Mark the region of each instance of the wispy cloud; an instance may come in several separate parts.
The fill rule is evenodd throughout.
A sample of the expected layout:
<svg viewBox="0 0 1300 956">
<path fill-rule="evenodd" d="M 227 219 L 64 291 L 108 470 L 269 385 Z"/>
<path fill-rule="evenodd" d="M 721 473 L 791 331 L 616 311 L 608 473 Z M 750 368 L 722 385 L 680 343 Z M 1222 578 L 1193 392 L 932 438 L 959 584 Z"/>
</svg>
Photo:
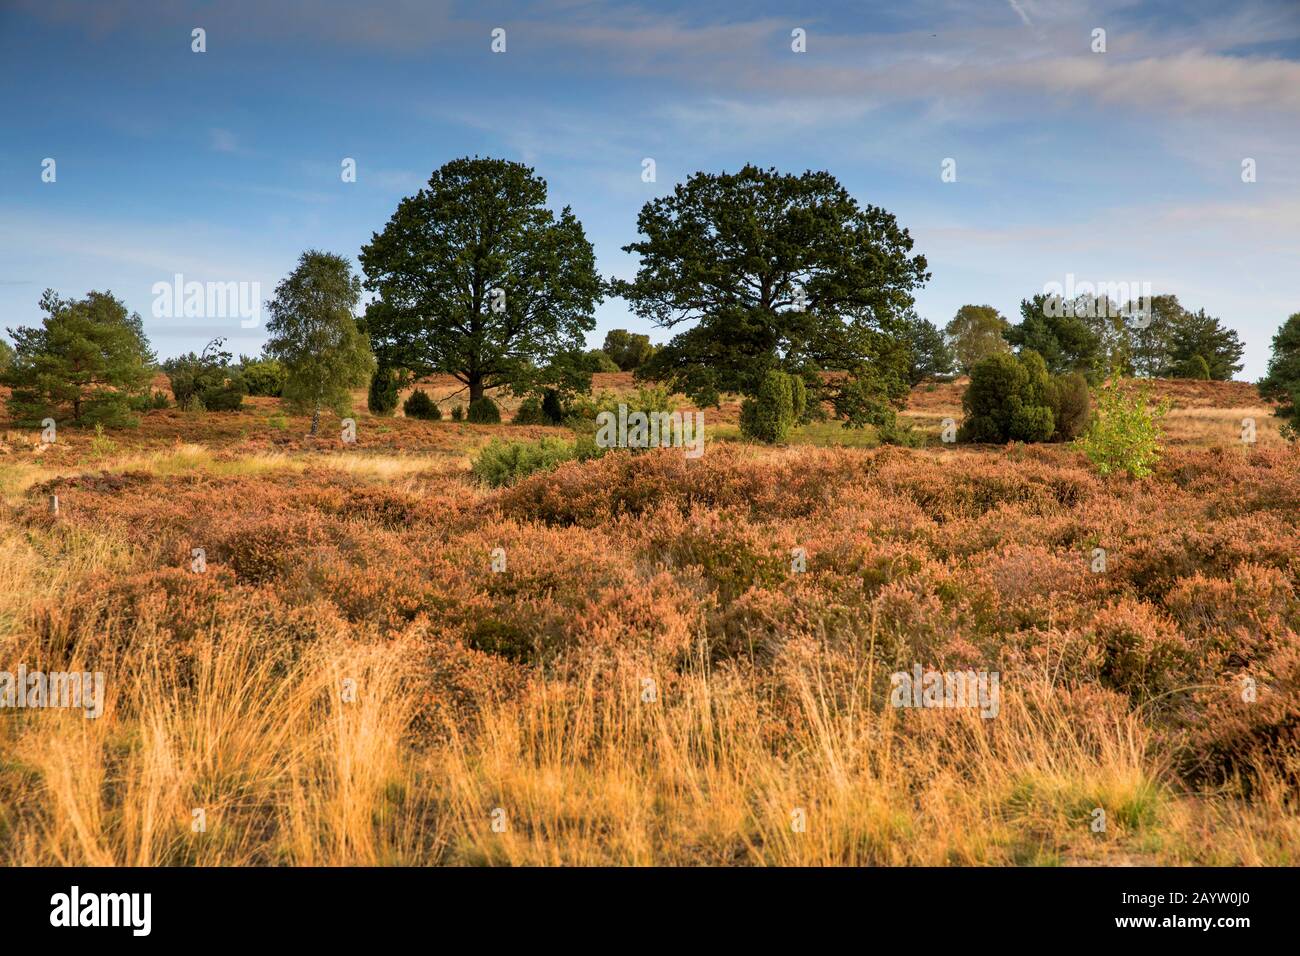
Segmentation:
<svg viewBox="0 0 1300 956">
<path fill-rule="evenodd" d="M 239 151 L 239 141 L 237 136 L 229 130 L 221 128 L 214 128 L 209 130 L 210 142 L 210 147 L 213 151 L 223 153 L 235 153 Z"/>
</svg>

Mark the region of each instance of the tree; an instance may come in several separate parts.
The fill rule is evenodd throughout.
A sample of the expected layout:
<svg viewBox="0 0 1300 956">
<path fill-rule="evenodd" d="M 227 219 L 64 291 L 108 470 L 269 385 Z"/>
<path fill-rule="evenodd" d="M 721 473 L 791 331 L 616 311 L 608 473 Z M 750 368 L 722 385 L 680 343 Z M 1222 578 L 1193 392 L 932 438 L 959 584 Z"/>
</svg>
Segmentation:
<svg viewBox="0 0 1300 956">
<path fill-rule="evenodd" d="M 1266 376 L 1258 383 L 1261 396 L 1279 401 L 1278 416 L 1294 420 L 1300 412 L 1300 311 L 1289 317 L 1272 339 L 1272 354 Z"/>
<path fill-rule="evenodd" d="M 927 320 L 914 316 L 909 319 L 907 325 L 907 337 L 910 348 L 910 360 L 908 376 L 908 383 L 914 386 L 928 378 L 945 379 L 952 375 L 955 361 L 955 354 L 937 327 Z"/>
<path fill-rule="evenodd" d="M 240 368 L 231 366 L 231 354 L 223 349 L 224 339 L 216 338 L 209 342 L 201 354 L 190 353 L 164 361 L 162 367 L 168 376 L 177 407 L 216 411 L 236 411 L 241 407 L 243 398 L 249 391 Z"/>
<path fill-rule="evenodd" d="M 970 374 L 976 364 L 990 355 L 1010 352 L 1010 347 L 1004 336 L 1010 326 L 1006 319 L 991 305 L 963 305 L 945 328 L 945 332 L 952 344 L 957 366 L 963 374 Z"/>
<path fill-rule="evenodd" d="M 963 396 L 964 417 L 959 433 L 959 440 L 986 443 L 1004 443 L 1008 441 L 1042 442 L 1055 433 L 1055 422 L 1050 399 L 1051 382 L 1042 358 L 1029 349 L 1017 357 L 1006 353 L 994 353 L 979 361 L 971 371 L 971 382 Z"/>
<path fill-rule="evenodd" d="M 265 358 L 251 358 L 241 354 L 239 358 L 239 368 L 250 396 L 280 397 L 283 388 L 284 371 L 277 361 Z"/>
<path fill-rule="evenodd" d="M 634 371 L 652 356 L 655 351 L 648 335 L 631 333 L 623 329 L 615 329 L 608 332 L 603 343 L 602 349 L 622 371 Z"/>
<path fill-rule="evenodd" d="M 1105 366 L 1102 354 L 1102 337 L 1091 325 L 1087 317 L 1088 308 L 1076 310 L 1073 303 L 1066 303 L 1058 297 L 1039 294 L 1021 301 L 1021 323 L 1007 329 L 1005 336 L 1007 342 L 1019 351 L 1034 351 L 1042 358 L 1050 374 L 1058 375 L 1078 371 L 1091 381 L 1097 380 Z"/>
<path fill-rule="evenodd" d="M 557 216 L 546 206 L 547 185 L 531 168 L 513 162 L 478 157 L 453 160 L 433 173 L 426 188 L 403 200 L 387 224 L 360 252 L 368 289 L 381 294 L 367 309 L 363 325 L 382 364 L 410 369 L 419 376 L 434 373 L 452 374 L 468 388 L 471 403 L 481 399 L 487 389 L 503 387 L 519 392 L 538 387 L 535 372 L 553 365 L 558 354 L 568 352 L 580 357 L 602 289 L 592 247 L 568 206 Z"/>
<path fill-rule="evenodd" d="M 593 373 L 616 373 L 620 371 L 619 366 L 601 349 L 592 349 L 584 353 L 587 362 Z"/>
<path fill-rule="evenodd" d="M 367 406 L 371 414 L 379 416 L 393 416 L 397 408 L 400 390 L 407 382 L 400 370 L 377 366 L 371 377 L 368 389 Z"/>
<path fill-rule="evenodd" d="M 281 363 L 286 371 L 283 395 L 294 407 L 312 410 L 311 435 L 316 435 L 322 406 L 344 416 L 351 408 L 350 388 L 365 386 L 377 366 L 364 333 L 359 332 L 353 312 L 360 298 L 361 285 L 346 258 L 311 249 L 301 255 L 296 269 L 277 285 L 274 298 L 267 304 L 270 315 L 267 326 L 270 337 L 264 352 Z"/>
<path fill-rule="evenodd" d="M 1137 303 L 1130 303 L 1125 310 L 1135 315 L 1127 330 L 1127 358 L 1134 374 L 1143 377 L 1158 377 L 1170 375 L 1172 370 L 1173 330 L 1185 313 L 1176 296 L 1167 294 L 1152 297 L 1148 309 L 1139 313 Z"/>
<path fill-rule="evenodd" d="M 797 422 L 798 415 L 795 408 L 793 377 L 786 373 L 772 369 L 766 375 L 755 396 L 746 398 L 742 403 L 740 413 L 740 426 L 743 436 L 769 443 L 783 443 Z"/>
<path fill-rule="evenodd" d="M 1203 308 L 1194 314 L 1184 310 L 1172 326 L 1170 359 L 1173 377 L 1199 377 L 1202 372 L 1198 357 L 1203 360 L 1211 379 L 1225 381 L 1242 369 L 1241 358 L 1245 350 L 1236 332 L 1223 326 L 1219 319 L 1208 315 Z"/>
<path fill-rule="evenodd" d="M 15 345 L 13 359 L 0 380 L 12 389 L 8 404 L 11 419 L 18 424 L 38 426 L 45 417 L 58 418 L 70 413 L 75 424 L 129 425 L 137 421 L 130 413 L 131 397 L 146 390 L 152 378 L 155 357 L 150 351 L 139 314 L 128 314 L 124 303 L 108 292 L 90 292 L 85 299 L 62 298 L 49 288 L 40 299 L 40 307 L 46 314 L 40 327 L 9 329 Z"/>
<path fill-rule="evenodd" d="M 635 279 L 611 281 L 611 290 L 627 299 L 634 313 L 662 328 L 691 327 L 677 334 L 637 370 L 638 377 L 660 381 L 703 405 L 717 405 L 724 390 L 755 396 L 771 369 L 802 375 L 821 392 L 840 393 L 887 350 L 885 339 L 901 342 L 915 289 L 929 278 L 924 257 L 910 254 L 914 242 L 891 214 L 875 206 L 860 206 L 830 173 L 809 171 L 797 176 L 747 165 L 735 174 L 695 173 L 671 195 L 648 202 L 637 217 L 640 239 L 623 248 L 641 256 Z M 905 374 L 887 393 L 897 401 L 897 384 L 906 392 Z M 847 375 L 821 377 L 822 369 L 844 371 Z"/>
<path fill-rule="evenodd" d="M 11 364 L 14 356 L 14 350 L 5 339 L 0 339 L 0 375 L 7 371 Z"/>
</svg>

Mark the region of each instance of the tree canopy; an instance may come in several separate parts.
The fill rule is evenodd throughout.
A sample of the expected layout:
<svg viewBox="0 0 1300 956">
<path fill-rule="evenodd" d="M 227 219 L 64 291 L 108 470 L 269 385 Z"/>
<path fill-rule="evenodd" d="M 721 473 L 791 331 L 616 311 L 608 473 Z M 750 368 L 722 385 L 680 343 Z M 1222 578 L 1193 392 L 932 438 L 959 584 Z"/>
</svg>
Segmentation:
<svg viewBox="0 0 1300 956">
<path fill-rule="evenodd" d="M 587 332 L 594 328 L 594 308 L 603 295 L 592 246 L 569 206 L 556 215 L 547 207 L 547 183 L 528 166 L 503 160 L 477 157 L 453 160 L 435 171 L 424 189 L 401 201 L 385 228 L 360 250 L 366 288 L 380 295 L 367 309 L 362 325 L 382 366 L 409 369 L 419 374 L 445 373 L 464 383 L 473 402 L 495 386 L 522 392 L 585 374 L 590 381 L 590 364 L 581 360 Z"/>
<path fill-rule="evenodd" d="M 1091 381 L 1099 380 L 1104 370 L 1103 338 L 1088 320 L 1088 311 L 1064 307 L 1059 297 L 1038 294 L 1021 302 L 1021 322 L 1007 329 L 1004 338 L 1019 352 L 1034 351 L 1042 358 L 1049 374 L 1057 375 L 1078 371 Z"/>
<path fill-rule="evenodd" d="M 321 408 L 329 408 L 344 416 L 351 408 L 350 389 L 366 385 L 376 366 L 365 335 L 358 330 L 354 314 L 361 292 L 360 280 L 352 272 L 350 261 L 340 256 L 310 249 L 302 254 L 296 268 L 277 285 L 273 299 L 268 302 L 270 338 L 264 352 L 281 363 L 286 371 L 282 395 L 293 406 L 312 410 L 311 435 L 317 433 Z"/>
<path fill-rule="evenodd" d="M 1170 344 L 1170 374 L 1176 377 L 1201 377 L 1194 372 L 1204 366 L 1211 380 L 1228 380 L 1243 367 L 1241 358 L 1245 350 L 1236 332 L 1222 325 L 1219 319 L 1209 315 L 1202 309 L 1194 313 L 1184 311 L 1173 325 Z"/>
<path fill-rule="evenodd" d="M 644 204 L 637 221 L 641 238 L 623 248 L 641 257 L 634 280 L 612 280 L 610 289 L 627 300 L 635 314 L 667 329 L 689 324 L 637 371 L 640 377 L 656 379 L 704 404 L 716 404 L 722 390 L 754 395 L 770 369 L 801 373 L 821 391 L 839 392 L 851 379 L 868 375 L 893 399 L 906 390 L 906 377 L 878 363 L 890 340 L 900 340 L 913 303 L 912 292 L 929 278 L 924 256 L 911 254 L 913 239 L 885 209 L 857 204 L 831 173 L 810 171 L 795 176 L 749 165 L 734 173 L 696 173 L 668 195 Z M 811 374 L 823 369 L 849 372 L 829 384 Z"/>
<path fill-rule="evenodd" d="M 36 426 L 46 417 L 58 419 L 70 415 L 75 424 L 124 425 L 136 421 L 130 412 L 130 398 L 148 388 L 155 359 L 148 346 L 139 314 L 128 313 L 124 303 L 109 292 L 91 291 L 84 299 L 62 298 L 51 289 L 44 292 L 39 305 L 46 314 L 40 327 L 9 329 L 15 345 L 12 361 L 0 380 L 12 389 L 8 409 L 15 423 Z"/>
<path fill-rule="evenodd" d="M 991 305 L 967 305 L 960 307 L 954 317 L 947 325 L 944 330 L 951 343 L 958 369 L 965 374 L 970 374 L 976 364 L 991 355 L 1010 352 L 1010 347 L 1004 336 L 1009 327 L 1007 320 Z"/>
<path fill-rule="evenodd" d="M 1272 353 L 1266 376 L 1258 385 L 1261 396 L 1279 401 L 1278 416 L 1294 419 L 1300 412 L 1300 311 L 1291 315 L 1274 336 L 1272 342 Z"/>
<path fill-rule="evenodd" d="M 648 335 L 632 333 L 624 329 L 613 329 L 607 333 L 601 350 L 623 371 L 633 371 L 649 359 L 655 351 Z"/>
</svg>

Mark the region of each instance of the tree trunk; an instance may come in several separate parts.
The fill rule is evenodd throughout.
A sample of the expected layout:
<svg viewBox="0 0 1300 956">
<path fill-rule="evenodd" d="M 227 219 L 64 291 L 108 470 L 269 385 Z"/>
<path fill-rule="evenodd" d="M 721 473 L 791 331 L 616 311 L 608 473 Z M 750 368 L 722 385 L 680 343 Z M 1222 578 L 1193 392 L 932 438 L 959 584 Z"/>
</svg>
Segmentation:
<svg viewBox="0 0 1300 956">
<path fill-rule="evenodd" d="M 320 406 L 317 402 L 314 407 L 310 433 L 311 437 L 315 437 L 317 434 L 320 417 Z"/>
<path fill-rule="evenodd" d="M 482 376 L 471 375 L 469 381 L 469 400 L 471 403 L 483 397 L 485 392 Z"/>
</svg>

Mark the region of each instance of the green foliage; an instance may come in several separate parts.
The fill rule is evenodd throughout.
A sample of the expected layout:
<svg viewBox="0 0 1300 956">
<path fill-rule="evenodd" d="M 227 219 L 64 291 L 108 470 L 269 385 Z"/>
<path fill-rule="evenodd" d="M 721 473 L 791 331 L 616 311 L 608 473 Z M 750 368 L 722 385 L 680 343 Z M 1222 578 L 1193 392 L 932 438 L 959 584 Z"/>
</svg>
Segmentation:
<svg viewBox="0 0 1300 956">
<path fill-rule="evenodd" d="M 1102 476 L 1121 471 L 1139 479 L 1148 477 L 1160 457 L 1161 421 L 1168 410 L 1168 401 L 1152 408 L 1149 403 L 1149 387 L 1145 385 L 1138 390 L 1124 389 L 1118 375 L 1114 375 L 1097 394 L 1097 406 L 1086 432 L 1079 441 L 1079 445 Z"/>
<path fill-rule="evenodd" d="M 1057 442 L 1065 442 L 1075 440 L 1086 427 L 1091 407 L 1089 383 L 1081 373 L 1075 372 L 1052 378 L 1048 392 L 1048 404 L 1052 411 L 1055 427 L 1051 440 Z"/>
<path fill-rule="evenodd" d="M 1185 313 L 1176 296 L 1166 294 L 1151 297 L 1148 303 L 1129 302 L 1125 309 L 1136 316 L 1136 320 L 1127 324 L 1127 358 L 1134 375 L 1146 377 L 1163 377 L 1172 373 L 1172 347 L 1173 329 Z"/>
<path fill-rule="evenodd" d="M 171 404 L 166 394 L 159 390 L 152 390 L 133 395 L 128 402 L 132 411 L 141 412 L 168 408 Z"/>
<path fill-rule="evenodd" d="M 768 372 L 755 397 L 746 399 L 742 402 L 740 420 L 741 434 L 748 438 L 769 443 L 785 443 L 795 423 L 792 377 L 786 373 L 773 370 Z"/>
<path fill-rule="evenodd" d="M 963 305 L 944 329 L 951 343 L 957 368 L 964 374 L 970 374 L 976 364 L 993 354 L 1009 352 L 1010 348 L 1004 336 L 1010 326 L 1006 319 L 994 308 L 988 305 Z"/>
<path fill-rule="evenodd" d="M 94 458 L 104 458 L 114 453 L 117 449 L 119 443 L 106 436 L 102 422 L 96 422 L 95 427 L 95 434 L 91 441 L 91 453 Z"/>
<path fill-rule="evenodd" d="M 544 425 L 549 423 L 543 411 L 541 402 L 536 397 L 529 397 L 524 400 L 516 411 L 512 422 L 517 425 Z"/>
<path fill-rule="evenodd" d="M 976 364 L 971 371 L 971 382 L 963 397 L 964 420 L 959 431 L 959 440 L 963 441 L 1001 444 L 1009 441 L 1046 442 L 1056 431 L 1055 417 L 1051 406 L 1053 385 L 1042 358 L 1030 350 L 1018 357 L 1003 353 L 990 355 Z"/>
<path fill-rule="evenodd" d="M 1259 382 L 1259 391 L 1263 397 L 1277 401 L 1279 405 L 1276 414 L 1281 417 L 1294 420 L 1300 415 L 1300 311 L 1291 315 L 1272 339 L 1272 354 L 1266 376 Z"/>
<path fill-rule="evenodd" d="M 360 298 L 361 284 L 344 257 L 314 250 L 303 252 L 294 271 L 277 285 L 273 299 L 268 303 L 270 339 L 265 347 L 266 354 L 282 363 L 286 376 L 282 395 L 293 407 L 312 410 L 311 435 L 317 434 L 321 407 L 329 408 L 341 416 L 351 411 L 350 389 L 366 385 L 376 366 L 366 336 L 358 330 L 353 312 Z"/>
<path fill-rule="evenodd" d="M 1088 310 L 1098 302 L 1077 310 L 1077 302 L 1067 302 L 1059 297 L 1040 294 L 1021 302 L 1021 323 L 1007 329 L 1005 335 L 1007 342 L 1019 351 L 1033 351 L 1042 357 L 1048 373 L 1057 375 L 1078 371 L 1091 380 L 1098 378 L 1103 364 L 1102 337 L 1087 318 Z"/>
<path fill-rule="evenodd" d="M 488 158 L 456 158 L 435 171 L 424 189 L 402 201 L 382 231 L 361 249 L 360 259 L 366 275 L 366 288 L 381 294 L 367 309 L 363 326 L 383 363 L 413 370 L 416 374 L 451 373 L 468 386 L 471 403 L 497 385 L 521 393 L 558 382 L 535 380 L 540 371 L 585 374 L 589 385 L 591 369 L 583 354 L 586 333 L 595 327 L 594 310 L 603 292 L 592 246 L 568 206 L 558 216 L 547 207 L 547 183 L 523 164 Z"/>
<path fill-rule="evenodd" d="M 655 349 L 651 343 L 648 335 L 632 333 L 623 329 L 615 329 L 608 332 L 603 343 L 602 351 L 610 358 L 619 370 L 626 371 L 636 370 L 653 356 Z"/>
<path fill-rule="evenodd" d="M 1209 364 L 1204 356 L 1196 354 L 1180 362 L 1174 371 L 1174 377 L 1197 380 L 1211 380 L 1211 370 Z"/>
<path fill-rule="evenodd" d="M 584 353 L 593 372 L 604 373 L 615 373 L 621 370 L 619 367 L 610 357 L 606 352 L 600 349 L 594 349 Z"/>
<path fill-rule="evenodd" d="M 904 438 L 897 421 L 897 412 L 906 402 L 909 391 L 907 380 L 907 367 L 911 353 L 904 338 L 880 340 L 880 350 L 873 361 L 860 365 L 839 381 L 831 399 L 836 415 L 843 418 L 843 428 L 862 428 L 872 425 L 882 441 L 891 442 Z"/>
<path fill-rule="evenodd" d="M 404 384 L 405 376 L 398 370 L 378 365 L 370 378 L 367 397 L 367 407 L 372 415 L 383 416 L 394 416 L 397 407 L 400 389 Z"/>
<path fill-rule="evenodd" d="M 605 390 L 597 394 L 576 396 L 566 408 L 563 422 L 581 432 L 595 432 L 597 416 L 602 412 L 609 412 L 617 415 L 620 403 L 626 405 L 629 411 L 657 412 L 674 410 L 671 395 L 664 386 L 640 386 L 634 396 L 624 396 Z"/>
<path fill-rule="evenodd" d="M 561 423 L 565 416 L 565 411 L 558 391 L 554 389 L 546 389 L 541 405 L 541 410 L 547 424 L 557 425 Z"/>
<path fill-rule="evenodd" d="M 0 375 L 4 374 L 8 369 L 12 363 L 14 355 L 13 347 L 4 339 L 0 339 Z"/>
<path fill-rule="evenodd" d="M 1208 378 L 1214 380 L 1228 380 L 1243 367 L 1241 360 L 1245 350 L 1236 332 L 1223 326 L 1218 318 L 1207 315 L 1203 309 L 1193 314 L 1183 310 L 1172 326 L 1169 358 L 1175 377 L 1199 377 L 1203 370 L 1208 372 Z"/>
<path fill-rule="evenodd" d="M 415 389 L 403 403 L 403 412 L 406 417 L 423 420 L 441 420 L 442 416 L 439 406 L 421 389 Z"/>
<path fill-rule="evenodd" d="M 808 419 L 808 391 L 806 381 L 799 375 L 791 375 L 792 405 L 793 419 L 796 424 L 805 423 Z"/>
<path fill-rule="evenodd" d="M 223 350 L 224 338 L 215 338 L 208 343 L 201 354 L 190 353 L 165 361 L 162 366 L 169 379 L 170 385 L 178 406 L 184 410 L 239 411 L 248 388 L 238 366 L 231 365 L 231 354 Z"/>
<path fill-rule="evenodd" d="M 479 481 L 491 487 L 498 487 L 511 484 L 535 472 L 553 469 L 561 463 L 578 457 L 576 442 L 550 437 L 546 437 L 534 442 L 504 442 L 497 438 L 481 449 L 472 465 L 472 472 Z"/>
<path fill-rule="evenodd" d="M 908 319 L 906 330 L 907 339 L 910 350 L 907 384 L 914 386 L 927 379 L 946 379 L 952 376 L 956 358 L 953 350 L 948 344 L 942 332 L 932 323 L 922 318 L 913 316 Z"/>
<path fill-rule="evenodd" d="M 792 176 L 750 165 L 733 174 L 696 173 L 670 194 L 645 204 L 638 217 L 639 240 L 623 248 L 641 257 L 634 280 L 612 280 L 611 290 L 627 300 L 633 312 L 663 328 L 686 327 L 636 370 L 639 378 L 661 382 L 702 406 L 717 404 L 724 390 L 756 397 L 769 371 L 850 370 L 869 360 L 882 338 L 896 337 L 913 303 L 912 292 L 929 278 L 924 257 L 911 254 L 913 240 L 889 212 L 874 206 L 860 206 L 830 173 L 810 171 Z"/>
<path fill-rule="evenodd" d="M 239 367 L 249 396 L 281 397 L 286 373 L 278 361 L 266 358 L 255 359 L 241 355 L 239 359 Z"/>
<path fill-rule="evenodd" d="M 471 423 L 480 424 L 498 424 L 501 420 L 499 407 L 492 399 L 485 396 L 470 402 L 466 415 L 466 420 Z"/>
<path fill-rule="evenodd" d="M 465 416 L 464 407 L 459 404 L 452 406 L 451 415 L 452 420 L 459 422 L 463 420 Z"/>
<path fill-rule="evenodd" d="M 90 292 L 84 300 L 59 297 L 53 290 L 45 290 L 39 305 L 46 314 L 40 327 L 10 329 L 15 351 L 7 369 L 0 376 L 0 382 L 12 389 L 8 402 L 9 416 L 15 424 L 37 426 L 45 418 L 71 418 L 75 424 L 134 425 L 137 420 L 130 414 L 132 397 L 146 389 L 151 378 L 154 358 L 148 347 L 140 316 L 128 313 L 123 303 L 108 292 Z"/>
</svg>

